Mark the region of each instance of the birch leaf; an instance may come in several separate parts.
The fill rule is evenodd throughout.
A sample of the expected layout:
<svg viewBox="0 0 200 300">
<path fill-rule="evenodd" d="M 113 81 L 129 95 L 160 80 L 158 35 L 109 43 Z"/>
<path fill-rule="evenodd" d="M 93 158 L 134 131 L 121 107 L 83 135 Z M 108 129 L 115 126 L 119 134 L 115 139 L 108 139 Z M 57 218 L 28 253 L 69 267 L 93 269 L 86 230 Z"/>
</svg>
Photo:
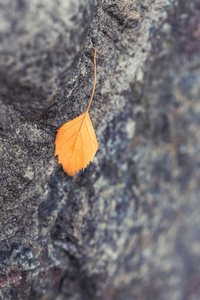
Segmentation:
<svg viewBox="0 0 200 300">
<path fill-rule="evenodd" d="M 55 156 L 58 155 L 59 163 L 62 163 L 63 169 L 68 175 L 73 176 L 81 169 L 85 169 L 90 162 L 93 162 L 94 155 L 96 154 L 98 148 L 98 144 L 93 126 L 88 112 L 93 98 L 95 88 L 96 80 L 96 61 L 95 57 L 96 53 L 96 48 L 94 51 L 94 82 L 92 94 L 89 104 L 86 111 L 82 114 L 76 118 L 66 123 L 60 128 L 58 129 L 55 142 Z"/>
</svg>

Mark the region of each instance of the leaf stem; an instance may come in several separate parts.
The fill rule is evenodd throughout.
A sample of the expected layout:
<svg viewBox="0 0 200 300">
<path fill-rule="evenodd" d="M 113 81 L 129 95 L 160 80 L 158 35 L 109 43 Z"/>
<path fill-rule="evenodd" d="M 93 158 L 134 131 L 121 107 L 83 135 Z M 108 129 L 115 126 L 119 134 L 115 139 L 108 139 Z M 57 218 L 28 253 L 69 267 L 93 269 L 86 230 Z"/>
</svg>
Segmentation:
<svg viewBox="0 0 200 300">
<path fill-rule="evenodd" d="M 88 105 L 86 112 L 87 111 L 88 111 L 90 107 L 94 94 L 96 82 L 96 49 L 94 49 L 94 80 L 92 93 L 89 104 Z"/>
</svg>

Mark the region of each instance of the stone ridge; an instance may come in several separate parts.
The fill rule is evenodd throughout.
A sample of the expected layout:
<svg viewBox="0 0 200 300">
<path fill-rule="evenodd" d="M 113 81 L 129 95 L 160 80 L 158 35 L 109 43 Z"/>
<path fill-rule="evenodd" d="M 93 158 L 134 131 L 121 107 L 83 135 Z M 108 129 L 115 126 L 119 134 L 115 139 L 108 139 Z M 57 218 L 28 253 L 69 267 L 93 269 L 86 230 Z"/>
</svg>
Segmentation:
<svg viewBox="0 0 200 300">
<path fill-rule="evenodd" d="M 45 43 L 39 42 L 38 54 L 34 45 L 23 51 L 30 59 L 30 65 L 15 58 L 11 49 L 11 59 L 5 60 L 8 67 L 8 73 L 1 72 L 0 105 L 0 157 L 1 161 L 0 230 L 1 234 L 0 249 L 0 299 L 23 300 L 105 300 L 134 300 L 167 300 L 200 299 L 199 255 L 200 251 L 199 230 L 200 226 L 199 195 L 200 169 L 199 134 L 200 107 L 199 103 L 200 69 L 199 51 L 200 45 L 199 23 L 200 17 L 200 0 L 182 1 L 166 1 L 156 0 L 134 1 L 104 0 L 95 2 L 82 0 L 70 10 L 66 1 L 48 1 L 48 5 L 38 6 L 38 1 L 17 1 L 21 8 L 14 7 L 14 2 L 0 7 L 0 14 L 4 9 L 4 27 L 0 26 L 3 43 L 0 47 L 6 47 L 6 40 L 12 37 L 8 32 L 11 22 L 7 15 L 10 8 L 15 9 L 13 24 L 22 24 L 26 19 L 28 35 L 38 41 L 37 31 L 48 32 L 49 25 L 55 28 L 47 48 Z M 56 131 L 63 123 L 76 117 L 85 111 L 91 94 L 93 79 L 93 48 L 97 48 L 97 85 L 90 111 L 99 145 L 99 149 L 93 163 L 74 180 L 65 174 L 54 155 L 54 143 Z M 28 86 L 34 90 L 32 101 L 25 101 L 27 89 L 21 84 L 22 103 L 15 89 L 16 70 L 25 74 L 20 81 L 24 83 L 29 77 Z M 13 33 L 19 41 L 25 41 L 17 26 Z M 56 55 L 54 42 L 61 36 L 61 44 Z M 34 15 L 37 26 L 32 31 L 30 13 Z M 40 51 L 48 58 L 45 66 L 43 56 L 35 59 Z M 65 45 L 71 51 L 66 56 Z M 51 75 L 45 77 L 45 67 Z M 39 22 L 48 15 L 47 22 Z M 15 57 L 20 57 L 20 46 Z M 39 69 L 34 74 L 37 60 Z M 48 98 L 49 87 L 52 98 Z M 45 98 L 41 102 L 42 92 Z M 10 57 L 6 53 L 2 57 Z M 36 89 L 36 85 L 43 89 Z"/>
</svg>

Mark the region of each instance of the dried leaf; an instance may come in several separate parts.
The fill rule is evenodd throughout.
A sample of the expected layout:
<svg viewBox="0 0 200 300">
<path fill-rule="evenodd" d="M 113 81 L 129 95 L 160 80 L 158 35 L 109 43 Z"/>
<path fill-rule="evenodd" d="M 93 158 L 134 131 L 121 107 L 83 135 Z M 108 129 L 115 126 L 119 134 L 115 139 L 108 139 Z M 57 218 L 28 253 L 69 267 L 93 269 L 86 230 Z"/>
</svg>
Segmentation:
<svg viewBox="0 0 200 300">
<path fill-rule="evenodd" d="M 96 78 L 96 62 L 95 58 L 96 52 L 95 48 L 94 55 L 94 82 L 92 94 L 87 110 L 82 114 L 76 118 L 66 123 L 60 128 L 58 130 L 55 142 L 55 155 L 58 155 L 59 163 L 61 163 L 65 172 L 72 177 L 76 173 L 81 169 L 85 169 L 91 160 L 93 162 L 94 155 L 96 154 L 98 148 L 98 144 L 95 133 L 88 111 L 90 107 L 93 97 L 95 88 Z"/>
</svg>

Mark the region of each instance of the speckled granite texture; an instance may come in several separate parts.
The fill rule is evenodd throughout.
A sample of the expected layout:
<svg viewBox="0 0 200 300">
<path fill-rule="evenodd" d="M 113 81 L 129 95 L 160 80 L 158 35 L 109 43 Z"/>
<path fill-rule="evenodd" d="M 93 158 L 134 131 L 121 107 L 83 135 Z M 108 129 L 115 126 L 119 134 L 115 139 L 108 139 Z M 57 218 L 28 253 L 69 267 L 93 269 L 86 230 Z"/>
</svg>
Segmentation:
<svg viewBox="0 0 200 300">
<path fill-rule="evenodd" d="M 77 1 L 0 0 L 0 219 L 0 300 L 9 300 L 200 300 L 200 53 L 200 1 L 164 0 L 127 0 Z M 84 112 L 91 94 L 93 81 L 93 49 L 97 47 L 97 86 L 90 113 L 99 144 L 99 149 L 93 163 L 75 179 L 65 174 L 54 155 L 54 143 L 56 131 L 62 124 Z"/>
</svg>

